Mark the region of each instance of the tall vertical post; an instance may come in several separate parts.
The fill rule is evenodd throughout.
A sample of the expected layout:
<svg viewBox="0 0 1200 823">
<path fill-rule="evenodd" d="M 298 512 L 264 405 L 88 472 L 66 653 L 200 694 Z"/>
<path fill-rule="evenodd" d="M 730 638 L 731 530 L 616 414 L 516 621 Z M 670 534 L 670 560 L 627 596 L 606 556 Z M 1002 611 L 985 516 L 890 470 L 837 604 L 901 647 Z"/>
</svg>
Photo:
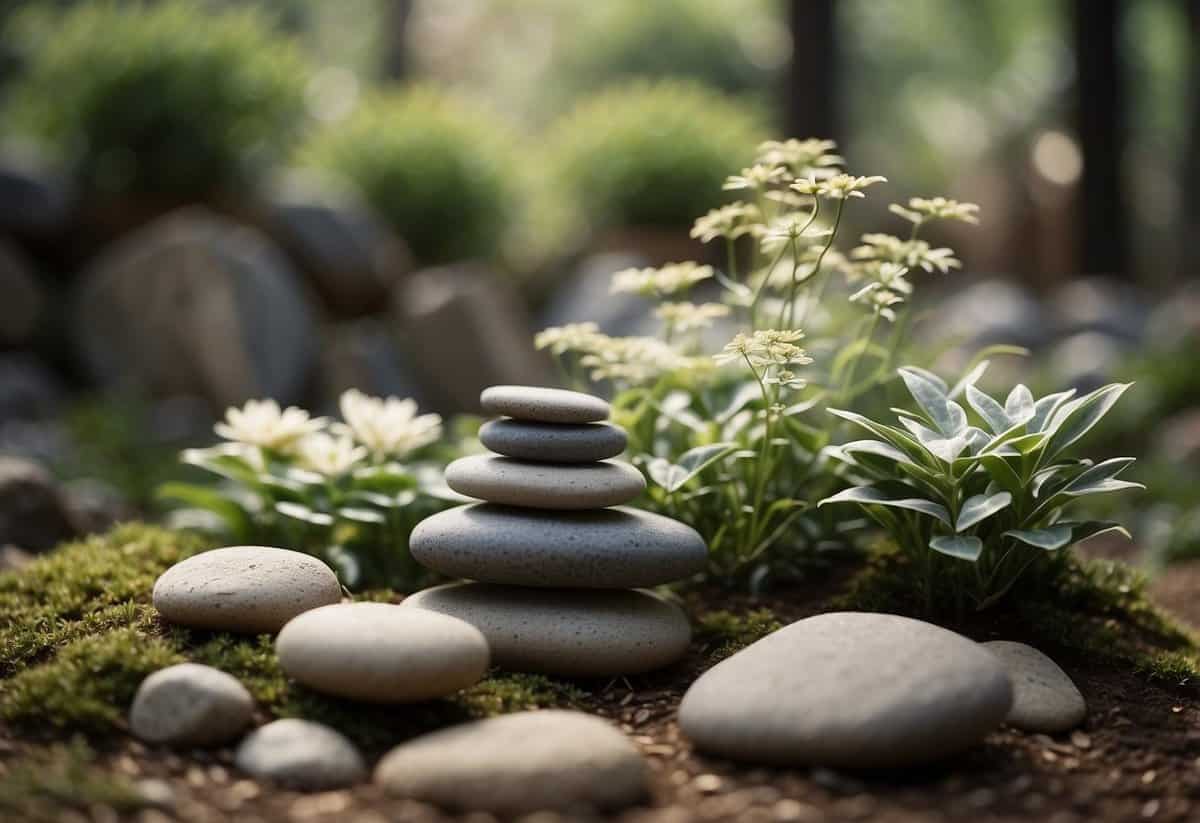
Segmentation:
<svg viewBox="0 0 1200 823">
<path fill-rule="evenodd" d="M 815 137 L 837 139 L 841 137 L 837 102 L 839 98 L 837 85 L 839 78 L 835 0 L 791 0 L 788 4 L 792 46 L 792 55 L 784 89 L 784 107 L 788 137 L 802 138 Z"/>
</svg>

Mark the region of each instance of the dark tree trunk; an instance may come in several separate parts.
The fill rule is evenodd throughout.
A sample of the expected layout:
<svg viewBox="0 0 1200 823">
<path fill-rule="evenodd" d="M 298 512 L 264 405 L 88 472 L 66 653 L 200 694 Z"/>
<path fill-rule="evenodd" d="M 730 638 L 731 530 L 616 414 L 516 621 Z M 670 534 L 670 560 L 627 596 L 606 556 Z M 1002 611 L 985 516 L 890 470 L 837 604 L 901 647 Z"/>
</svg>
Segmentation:
<svg viewBox="0 0 1200 823">
<path fill-rule="evenodd" d="M 385 28 L 383 33 L 381 69 L 383 79 L 392 82 L 403 79 L 408 71 L 406 43 L 407 27 L 414 0 L 387 0 L 384 6 L 383 23 Z"/>
<path fill-rule="evenodd" d="M 1190 55 L 1188 69 L 1189 75 L 1187 104 L 1190 120 L 1182 164 L 1183 180 L 1183 211 L 1180 221 L 1182 245 L 1179 258 L 1183 273 L 1190 277 L 1200 276 L 1200 245 L 1194 241 L 1200 233 L 1200 0 L 1185 0 L 1189 17 Z"/>
<path fill-rule="evenodd" d="M 1080 256 L 1081 273 L 1130 275 L 1127 227 L 1129 216 L 1121 179 L 1121 164 L 1125 141 L 1126 117 L 1124 87 L 1118 44 L 1120 14 L 1124 4 L 1119 0 L 1073 0 L 1072 4 L 1077 72 L 1075 122 L 1082 149 L 1084 168 L 1079 194 Z"/>
<path fill-rule="evenodd" d="M 791 62 L 785 82 L 785 109 L 787 137 L 802 138 L 812 137 L 841 139 L 840 124 L 836 103 L 838 99 L 838 52 L 836 40 L 836 17 L 835 0 L 789 0 L 789 19 L 793 45 Z"/>
</svg>

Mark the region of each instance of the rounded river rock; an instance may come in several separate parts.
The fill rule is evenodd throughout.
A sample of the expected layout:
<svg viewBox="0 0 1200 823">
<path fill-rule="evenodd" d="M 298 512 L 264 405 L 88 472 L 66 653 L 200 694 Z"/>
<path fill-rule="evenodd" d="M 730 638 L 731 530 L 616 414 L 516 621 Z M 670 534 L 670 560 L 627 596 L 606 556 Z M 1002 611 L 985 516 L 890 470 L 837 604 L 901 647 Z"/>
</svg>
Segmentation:
<svg viewBox="0 0 1200 823">
<path fill-rule="evenodd" d="M 610 414 L 610 405 L 602 398 L 579 392 L 554 388 L 512 385 L 499 385 L 486 388 L 481 392 L 480 401 L 484 415 L 506 416 L 522 420 L 538 422 L 576 424 L 605 420 Z"/>
<path fill-rule="evenodd" d="M 212 667 L 193 663 L 181 663 L 157 671 L 144 678 L 137 691 L 130 711 L 130 727 L 134 734 L 143 741 L 180 746 L 205 746 L 225 743 L 237 737 L 251 722 L 255 702 L 246 688 L 233 676 Z"/>
<path fill-rule="evenodd" d="M 982 645 L 998 657 L 1008 673 L 1013 685 L 1014 701 L 1006 720 L 1009 725 L 1031 732 L 1054 733 L 1072 730 L 1082 722 L 1087 712 L 1085 700 L 1071 678 L 1051 659 L 1037 649 L 1022 643 L 1007 641 L 992 641 Z"/>
<path fill-rule="evenodd" d="M 977 643 L 932 624 L 893 615 L 860 613 L 828 613 L 800 620 L 768 636 L 723 661 L 702 675 L 685 694 L 679 710 L 679 724 L 700 750 L 731 759 L 787 766 L 805 765 L 855 768 L 902 767 L 932 761 L 972 746 L 1004 721 L 1012 702 L 1012 684 L 997 658 Z"/>
<path fill-rule="evenodd" d="M 483 635 L 470 624 L 444 615 L 403 608 L 394 604 L 362 602 L 331 605 L 304 613 L 287 624 L 276 639 L 276 650 L 281 667 L 290 677 L 320 692 L 371 702 L 413 702 L 445 696 L 476 683 L 489 667 L 489 649 Z"/>
<path fill-rule="evenodd" d="M 375 779 L 391 793 L 459 810 L 484 811 L 511 816 L 547 809 L 570 809 L 583 805 L 611 811 L 634 803 L 646 796 L 649 772 L 643 758 L 629 740 L 607 721 L 578 711 L 544 710 L 511 714 L 460 725 L 428 734 L 394 748 L 376 767 Z"/>
<path fill-rule="evenodd" d="M 153 604 L 167 621 L 190 627 L 246 633 L 274 633 L 296 615 L 317 607 L 339 602 L 343 593 L 334 572 L 317 558 L 299 552 L 278 548 L 251 546 L 235 546 L 203 552 L 177 563 L 159 577 L 153 589 Z"/>
<path fill-rule="evenodd" d="M 413 557 L 427 567 L 448 576 L 501 584 L 547 587 L 630 588 L 653 586 L 684 578 L 704 570 L 708 553 L 703 538 L 691 527 L 660 515 L 626 507 L 569 512 L 547 512 L 482 503 L 448 509 L 421 521 L 412 532 L 410 546 Z"/>
<path fill-rule="evenodd" d="M 635 674 L 668 665 L 686 654 L 691 634 L 689 620 L 678 607 L 645 590 L 545 589 L 473 583 L 455 583 L 427 589 L 405 599 L 401 607 L 425 609 L 456 617 L 477 627 L 488 640 L 494 663 L 507 670 L 581 677 Z"/>
<path fill-rule="evenodd" d="M 644 478 L 638 470 L 626 463 L 610 461 L 568 465 L 545 464 L 487 455 L 473 455 L 456 460 L 446 467 L 445 480 L 451 489 L 461 494 L 500 504 L 547 509 L 592 509 L 624 504 L 638 496 L 646 487 Z"/>
<path fill-rule="evenodd" d="M 622 429 L 607 423 L 567 424 L 531 422 L 505 418 L 487 421 L 479 430 L 479 439 L 485 447 L 499 454 L 520 459 L 561 463 L 582 463 L 602 460 L 620 455 L 627 447 L 627 436 Z"/>
<path fill-rule="evenodd" d="M 293 788 L 311 791 L 331 790 L 355 784 L 366 778 L 367 770 L 361 755 L 349 740 L 333 729 L 317 723 L 294 718 L 275 720 L 259 728 L 246 737 L 236 751 L 235 766 L 258 779 L 269 779 Z"/>
</svg>

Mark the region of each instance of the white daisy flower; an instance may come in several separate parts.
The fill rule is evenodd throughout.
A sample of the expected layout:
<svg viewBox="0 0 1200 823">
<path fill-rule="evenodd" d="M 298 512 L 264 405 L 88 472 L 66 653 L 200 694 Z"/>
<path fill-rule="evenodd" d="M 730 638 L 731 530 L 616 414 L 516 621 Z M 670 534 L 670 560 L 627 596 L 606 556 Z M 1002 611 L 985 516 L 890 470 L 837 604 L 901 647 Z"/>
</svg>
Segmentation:
<svg viewBox="0 0 1200 823">
<path fill-rule="evenodd" d="M 287 454 L 293 452 L 299 440 L 324 428 L 327 422 L 325 418 L 311 418 L 307 411 L 294 406 L 281 410 L 276 400 L 249 400 L 242 408 L 232 407 L 226 410 L 225 420 L 216 424 L 213 429 L 219 437 L 247 446 L 253 446 Z"/>
<path fill-rule="evenodd" d="M 439 439 L 442 429 L 440 416 L 436 414 L 418 415 L 415 400 L 391 397 L 385 399 L 368 396 L 354 388 L 343 393 L 340 399 L 340 409 L 345 422 L 337 426 L 337 432 L 351 436 L 377 458 L 389 457 L 400 458 Z"/>
</svg>

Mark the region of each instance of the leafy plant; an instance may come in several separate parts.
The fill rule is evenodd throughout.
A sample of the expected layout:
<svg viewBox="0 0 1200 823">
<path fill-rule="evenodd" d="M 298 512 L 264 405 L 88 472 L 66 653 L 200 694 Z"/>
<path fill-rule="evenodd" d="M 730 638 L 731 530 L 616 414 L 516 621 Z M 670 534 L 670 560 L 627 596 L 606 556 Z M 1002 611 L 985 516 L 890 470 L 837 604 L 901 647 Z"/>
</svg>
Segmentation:
<svg viewBox="0 0 1200 823">
<path fill-rule="evenodd" d="M 420 87 L 379 95 L 363 104 L 349 119 L 317 134 L 300 150 L 300 161 L 338 174 L 358 187 L 372 206 L 399 232 L 422 263 L 430 264 L 497 255 L 519 207 L 520 162 L 514 141 L 503 124 L 484 110 L 432 88 Z"/>
<path fill-rule="evenodd" d="M 695 221 L 691 235 L 704 243 L 718 241 L 725 247 L 723 268 L 689 261 L 614 273 L 612 291 L 654 299 L 661 332 L 657 337 L 609 337 L 589 322 L 551 328 L 536 335 L 535 344 L 555 355 L 567 379 L 575 384 L 606 383 L 614 387 L 614 418 L 629 431 L 631 452 L 650 478 L 646 505 L 692 524 L 709 541 L 712 577 L 761 584 L 769 574 L 791 574 L 817 550 L 846 545 L 850 526 L 809 508 L 803 495 L 825 496 L 843 482 L 830 472 L 824 450 L 837 434 L 820 412 L 827 403 L 857 404 L 889 379 L 891 360 L 905 347 L 910 323 L 911 271 L 950 271 L 960 265 L 950 249 L 932 247 L 918 236 L 925 223 L 945 218 L 975 223 L 975 206 L 941 198 L 912 200 L 891 210 L 910 224 L 908 238 L 869 233 L 847 254 L 834 247 L 847 205 L 884 178 L 846 174 L 833 142 L 812 139 L 765 142 L 758 147 L 755 164 L 725 179 L 724 190 L 741 192 L 745 199 L 716 207 Z M 854 289 L 838 307 L 860 313 L 838 328 L 822 317 L 832 312 L 825 299 L 838 274 Z M 704 355 L 704 333 L 719 323 L 738 331 L 720 353 Z M 800 345 L 810 321 L 826 324 L 811 346 L 826 353 L 826 363 L 816 363 Z M 704 288 L 719 295 L 721 302 L 692 302 L 684 298 Z M 880 325 L 895 325 L 886 346 L 876 339 Z"/>
<path fill-rule="evenodd" d="M 215 432 L 228 441 L 210 448 L 183 450 L 181 460 L 220 478 L 220 484 L 168 483 L 159 488 L 159 497 L 184 505 L 173 516 L 174 524 L 214 532 L 231 541 L 284 546 L 318 555 L 336 569 L 343 583 L 352 588 L 385 586 L 412 591 L 428 581 L 428 573 L 409 555 L 408 536 L 420 519 L 463 499 L 444 486 L 439 465 L 418 460 L 442 436 L 441 418 L 434 414 L 419 415 L 413 400 L 371 398 L 352 389 L 342 395 L 340 406 L 345 422 L 331 423 L 294 406 L 282 411 L 274 401 L 249 401 L 243 409 L 231 408 Z"/>
<path fill-rule="evenodd" d="M 23 72 L 11 87 L 10 127 L 39 138 L 72 169 L 85 188 L 106 193 L 136 192 L 180 196 L 198 196 L 246 185 L 256 172 L 282 152 L 302 122 L 305 67 L 292 45 L 274 33 L 263 16 L 249 9 L 215 9 L 195 3 L 170 0 L 160 3 L 85 2 L 57 15 L 37 7 L 9 34 L 26 59 Z"/>
<path fill-rule="evenodd" d="M 844 466 L 845 475 L 854 485 L 819 503 L 857 503 L 911 559 L 927 612 L 942 607 L 937 593 L 945 591 L 955 607 L 983 609 L 995 604 L 1037 565 L 1054 564 L 1071 545 L 1106 531 L 1125 531 L 1117 522 L 1068 520 L 1064 511 L 1080 497 L 1143 487 L 1117 478 L 1135 459 L 1115 458 L 1096 463 L 1085 459 L 1068 459 L 1064 453 L 1092 429 L 1131 385 L 1110 384 L 1078 398 L 1072 389 L 1036 399 L 1024 385 L 1016 385 L 1002 403 L 975 387 L 988 364 L 985 360 L 952 387 L 933 373 L 911 366 L 900 369 L 900 375 L 916 403 L 915 410 L 897 409 L 900 426 L 884 424 L 849 410 L 830 409 L 831 413 L 869 432 L 874 437 L 827 449 Z M 959 403 L 964 397 L 975 418 Z"/>
</svg>

